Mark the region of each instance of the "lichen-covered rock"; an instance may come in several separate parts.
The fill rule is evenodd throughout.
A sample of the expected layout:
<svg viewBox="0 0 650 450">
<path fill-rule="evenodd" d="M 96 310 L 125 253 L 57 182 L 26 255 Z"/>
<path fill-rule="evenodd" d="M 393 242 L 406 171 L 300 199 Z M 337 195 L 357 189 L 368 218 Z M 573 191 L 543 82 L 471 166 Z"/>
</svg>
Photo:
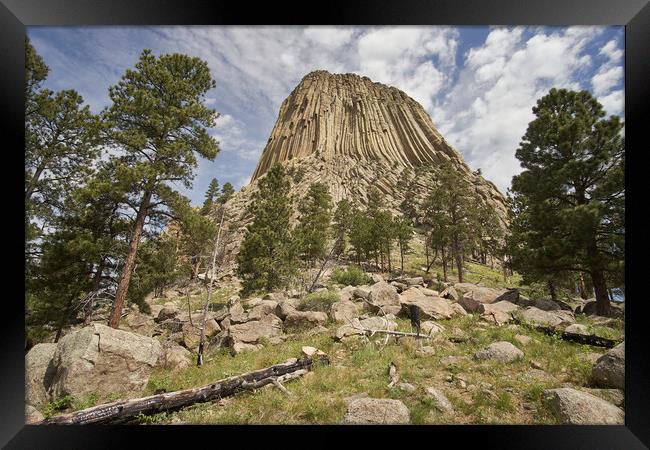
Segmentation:
<svg viewBox="0 0 650 450">
<path fill-rule="evenodd" d="M 555 327 L 562 325 L 575 323 L 575 317 L 572 312 L 563 310 L 551 311 L 544 311 L 534 307 L 527 307 L 521 314 L 521 318 L 526 322 L 536 325 Z"/>
<path fill-rule="evenodd" d="M 591 334 L 588 329 L 588 327 L 582 324 L 574 324 L 567 326 L 564 331 L 570 333 L 585 335 L 589 335 Z"/>
<path fill-rule="evenodd" d="M 623 410 L 608 402 L 600 398 L 588 393 L 569 388 L 558 388 L 544 391 L 544 402 L 561 424 L 584 425 L 624 424 L 624 414 Z"/>
<path fill-rule="evenodd" d="M 347 402 L 347 410 L 343 420 L 343 424 L 406 424 L 410 423 L 410 414 L 408 409 L 400 400 L 386 399 L 362 398 L 357 398 Z"/>
<path fill-rule="evenodd" d="M 433 399 L 435 408 L 439 411 L 445 413 L 453 413 L 454 409 L 452 404 L 444 394 L 443 392 L 438 389 L 431 387 L 427 387 L 425 390 L 427 396 Z"/>
<path fill-rule="evenodd" d="M 395 287 L 386 282 L 382 281 L 371 286 L 369 292 L 368 300 L 374 305 L 379 306 L 387 313 L 393 313 L 396 306 L 398 313 L 400 308 L 400 298 Z M 385 308 L 394 307 L 389 311 Z"/>
<path fill-rule="evenodd" d="M 262 321 L 251 321 L 241 324 L 231 325 L 228 330 L 228 342 L 231 346 L 237 343 L 257 344 L 263 337 L 268 339 L 275 336 L 279 336 L 282 334 L 282 330 L 279 324 Z"/>
<path fill-rule="evenodd" d="M 184 323 L 182 327 L 183 339 L 186 348 L 191 349 L 197 349 L 200 341 L 201 327 L 202 319 L 200 316 L 193 320 L 194 326 L 188 322 Z M 205 323 L 205 335 L 208 339 L 215 335 L 221 331 L 219 324 L 213 319 L 208 319 Z"/>
<path fill-rule="evenodd" d="M 503 362 L 511 362 L 524 357 L 524 353 L 508 341 L 499 341 L 489 345 L 485 348 L 475 353 L 474 357 L 479 360 L 495 360 Z"/>
<path fill-rule="evenodd" d="M 330 314 L 333 320 L 337 322 L 342 322 L 346 323 L 353 318 L 358 317 L 359 313 L 357 307 L 353 302 L 345 300 L 341 300 L 332 304 L 330 311 Z"/>
<path fill-rule="evenodd" d="M 270 314 L 274 314 L 278 305 L 278 302 L 273 300 L 260 300 L 252 309 L 248 311 L 248 320 L 259 320 L 263 317 Z"/>
<path fill-rule="evenodd" d="M 393 331 L 397 329 L 397 323 L 384 317 L 372 317 L 366 319 L 360 320 L 360 324 L 363 328 L 367 329 L 378 330 L 388 330 Z"/>
<path fill-rule="evenodd" d="M 35 424 L 44 420 L 44 415 L 33 406 L 27 403 L 25 410 L 25 424 Z"/>
<path fill-rule="evenodd" d="M 175 318 L 179 313 L 179 309 L 176 305 L 170 304 L 164 306 L 159 312 L 156 319 L 157 322 L 162 322 L 166 320 Z"/>
<path fill-rule="evenodd" d="M 432 321 L 424 321 L 426 322 L 422 322 L 420 326 L 421 332 L 427 335 L 431 336 L 435 334 L 440 333 L 444 331 L 444 327 L 441 325 Z"/>
<path fill-rule="evenodd" d="M 50 398 L 57 399 L 67 395 L 79 398 L 89 394 L 106 395 L 112 394 L 125 395 L 140 395 L 147 382 L 152 369 L 157 363 L 162 354 L 161 344 L 155 339 L 137 334 L 115 329 L 99 324 L 93 324 L 78 331 L 67 334 L 59 341 L 52 360 L 53 374 L 50 385 L 46 387 Z"/>
<path fill-rule="evenodd" d="M 501 300 L 508 300 L 514 296 L 514 294 L 509 294 L 509 291 L 502 289 L 494 289 L 470 283 L 456 283 L 454 286 L 455 290 L 464 297 L 469 298 L 480 304 L 491 303 Z M 469 311 L 471 311 L 464 304 L 463 306 Z"/>
<path fill-rule="evenodd" d="M 25 357 L 25 400 L 26 404 L 38 407 L 47 403 L 48 401 L 45 384 L 46 384 L 46 375 L 51 378 L 52 374 L 52 367 L 48 374 L 48 368 L 56 350 L 57 344 L 49 343 L 40 343 L 32 347 Z"/>
<path fill-rule="evenodd" d="M 311 327 L 319 325 L 322 325 L 327 322 L 328 318 L 326 313 L 318 311 L 300 311 L 294 310 L 287 315 L 284 320 L 285 327 Z"/>
<path fill-rule="evenodd" d="M 596 386 L 610 388 L 625 389 L 625 343 L 623 342 L 603 355 L 597 360 L 592 369 L 592 381 Z"/>
<path fill-rule="evenodd" d="M 416 286 L 423 285 L 424 283 L 423 277 L 411 277 L 413 278 L 408 278 L 404 279 L 404 282 L 409 286 Z"/>
<path fill-rule="evenodd" d="M 164 346 L 161 360 L 158 362 L 162 367 L 173 371 L 183 369 L 188 367 L 192 364 L 190 362 L 191 352 L 179 345 L 172 345 L 174 344 Z"/>
<path fill-rule="evenodd" d="M 419 307 L 423 318 L 429 318 L 438 320 L 445 319 L 449 319 L 458 314 L 458 311 L 453 308 L 451 302 L 440 297 L 428 296 L 422 294 L 419 289 L 411 288 L 399 295 L 400 300 L 403 310 L 408 311 L 408 305 L 415 305 Z"/>
</svg>

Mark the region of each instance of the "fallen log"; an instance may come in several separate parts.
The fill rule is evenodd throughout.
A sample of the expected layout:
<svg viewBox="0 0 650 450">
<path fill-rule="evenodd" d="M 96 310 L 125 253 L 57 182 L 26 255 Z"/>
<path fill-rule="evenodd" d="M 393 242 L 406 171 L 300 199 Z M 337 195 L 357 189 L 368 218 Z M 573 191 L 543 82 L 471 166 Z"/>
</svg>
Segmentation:
<svg viewBox="0 0 650 450">
<path fill-rule="evenodd" d="M 392 335 L 401 336 L 409 336 L 418 338 L 423 339 L 431 339 L 432 337 L 428 335 L 412 333 L 387 330 L 379 330 L 363 328 L 356 328 L 370 334 L 381 333 Z"/>
<path fill-rule="evenodd" d="M 541 325 L 533 325 L 525 323 L 526 325 L 531 326 L 538 331 L 542 332 L 545 334 L 558 336 L 564 340 L 578 343 L 607 348 L 613 348 L 621 342 L 595 335 L 587 335 L 559 330 L 555 328 Z M 511 317 L 515 323 L 520 324 L 524 323 L 517 317 L 511 313 Z"/>
<path fill-rule="evenodd" d="M 593 335 L 587 335 L 569 332 L 564 331 L 560 332 L 549 327 L 537 326 L 536 329 L 548 335 L 559 335 L 564 340 L 578 343 L 607 348 L 614 348 L 619 342 L 614 340 Z"/>
<path fill-rule="evenodd" d="M 46 419 L 38 424 L 118 424 L 130 421 L 141 414 L 148 415 L 166 411 L 173 411 L 197 403 L 208 402 L 232 395 L 239 391 L 257 389 L 269 384 L 275 385 L 307 373 L 312 367 L 314 359 L 306 357 L 299 359 L 291 359 L 284 363 L 220 380 L 212 384 L 206 386 L 150 396 L 141 398 L 121 400 Z M 327 357 L 321 357 L 320 361 L 327 363 Z"/>
</svg>

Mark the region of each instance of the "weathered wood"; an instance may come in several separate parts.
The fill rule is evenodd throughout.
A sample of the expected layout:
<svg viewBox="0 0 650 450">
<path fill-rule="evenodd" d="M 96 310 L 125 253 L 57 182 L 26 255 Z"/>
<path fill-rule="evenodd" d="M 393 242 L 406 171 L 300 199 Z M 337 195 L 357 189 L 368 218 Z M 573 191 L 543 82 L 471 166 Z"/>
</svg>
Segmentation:
<svg viewBox="0 0 650 450">
<path fill-rule="evenodd" d="M 418 338 L 423 339 L 431 339 L 432 337 L 427 335 L 421 334 L 412 333 L 387 330 L 380 330 L 361 328 L 356 328 L 370 334 L 381 333 L 400 336 L 409 336 Z"/>
<path fill-rule="evenodd" d="M 540 325 L 534 325 L 528 324 L 526 325 L 531 326 L 536 330 L 548 335 L 555 335 L 567 341 L 607 348 L 613 348 L 621 342 L 595 335 L 587 335 L 558 330 L 557 328 Z M 511 313 L 511 317 L 515 323 L 519 324 L 523 323 L 515 314 Z"/>
<path fill-rule="evenodd" d="M 165 411 L 176 410 L 192 404 L 212 401 L 232 395 L 242 390 L 251 390 L 260 388 L 275 381 L 282 382 L 293 378 L 292 374 L 298 372 L 302 375 L 313 366 L 314 359 L 307 357 L 299 359 L 293 359 L 281 364 L 220 380 L 216 382 L 206 386 L 173 392 L 159 394 L 141 398 L 122 400 L 96 406 L 68 414 L 52 417 L 41 422 L 41 424 L 114 424 L 125 423 L 142 414 L 148 415 Z M 321 358 L 322 362 L 327 362 L 327 358 Z"/>
<path fill-rule="evenodd" d="M 619 342 L 614 340 L 593 335 L 587 335 L 563 331 L 560 332 L 548 327 L 539 326 L 535 328 L 548 335 L 559 335 L 564 340 L 578 343 L 607 348 L 614 348 Z"/>
</svg>

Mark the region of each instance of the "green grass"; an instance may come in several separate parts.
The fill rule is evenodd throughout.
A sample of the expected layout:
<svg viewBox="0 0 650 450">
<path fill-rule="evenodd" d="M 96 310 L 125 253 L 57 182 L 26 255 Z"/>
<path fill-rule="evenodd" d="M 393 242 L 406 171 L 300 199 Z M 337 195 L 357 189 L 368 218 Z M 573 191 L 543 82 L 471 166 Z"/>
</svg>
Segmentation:
<svg viewBox="0 0 650 450">
<path fill-rule="evenodd" d="M 307 295 L 302 299 L 300 301 L 297 309 L 303 311 L 314 311 L 329 312 L 332 304 L 340 299 L 338 294 L 331 291 L 325 290 L 322 291 L 311 293 Z"/>
<path fill-rule="evenodd" d="M 345 397 L 363 392 L 374 398 L 392 398 L 402 400 L 411 413 L 411 422 L 419 424 L 452 423 L 556 423 L 541 400 L 541 391 L 569 382 L 581 386 L 588 386 L 591 366 L 583 354 L 599 350 L 588 346 L 567 342 L 521 326 L 515 327 L 484 325 L 477 316 L 468 315 L 441 322 L 446 330 L 427 344 L 437 348 L 434 356 L 420 357 L 416 354 L 420 344 L 409 338 L 391 339 L 384 347 L 385 336 L 376 335 L 369 341 L 335 342 L 328 333 L 308 337 L 306 332 L 292 335 L 283 343 L 232 357 L 225 349 L 208 354 L 203 368 L 192 367 L 176 372 L 156 369 L 150 378 L 145 396 L 159 389 L 171 391 L 206 385 L 220 379 L 283 362 L 292 357 L 299 357 L 302 345 L 315 346 L 330 355 L 331 365 L 317 367 L 308 376 L 287 382 L 285 386 L 293 395 L 289 396 L 270 386 L 254 392 L 242 392 L 225 399 L 222 405 L 215 403 L 198 404 L 177 412 L 143 418 L 141 423 L 165 423 L 228 424 L 232 423 L 261 424 L 335 424 L 341 421 L 345 412 Z M 488 344 L 500 340 L 509 341 L 525 352 L 524 359 L 509 364 L 473 360 L 473 354 Z M 441 414 L 423 391 L 429 385 L 445 392 L 455 409 L 454 414 Z M 388 387 L 388 369 L 391 362 L 397 363 L 402 381 L 416 385 L 416 392 L 410 393 Z M 541 380 L 528 376 L 532 361 L 543 366 L 547 374 Z M 447 337 L 459 331 L 468 336 L 467 342 L 450 344 Z M 534 340 L 525 347 L 514 339 L 517 334 L 529 335 Z M 464 357 L 448 367 L 440 363 L 441 357 L 452 356 Z M 410 331 L 409 320 L 398 318 L 398 330 Z M 468 384 L 468 390 L 460 389 L 456 383 L 462 378 Z M 524 409 L 523 403 L 533 404 L 532 410 Z"/>
<path fill-rule="evenodd" d="M 370 279 L 362 269 L 356 266 L 349 266 L 346 270 L 336 269 L 332 272 L 331 281 L 345 286 L 351 285 L 354 286 L 364 285 L 370 283 Z"/>
</svg>

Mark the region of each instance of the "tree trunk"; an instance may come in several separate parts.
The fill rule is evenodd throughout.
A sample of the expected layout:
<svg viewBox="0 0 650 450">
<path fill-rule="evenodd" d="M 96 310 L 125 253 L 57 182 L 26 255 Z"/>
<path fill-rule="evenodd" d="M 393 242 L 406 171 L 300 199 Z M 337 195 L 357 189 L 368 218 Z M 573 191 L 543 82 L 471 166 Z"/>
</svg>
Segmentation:
<svg viewBox="0 0 650 450">
<path fill-rule="evenodd" d="M 105 267 L 105 259 L 101 258 L 96 272 L 93 279 L 93 289 L 91 293 L 91 297 L 85 306 L 84 313 L 84 325 L 89 325 L 92 320 L 92 316 L 94 311 L 94 298 L 96 294 L 99 289 L 103 272 Z"/>
<path fill-rule="evenodd" d="M 460 244 L 457 237 L 455 239 L 454 251 L 455 255 L 455 259 L 458 273 L 458 277 L 459 283 L 463 283 L 463 269 L 462 252 Z"/>
<path fill-rule="evenodd" d="M 610 303 L 608 295 L 606 282 L 605 278 L 604 273 L 601 269 L 597 269 L 591 271 L 591 277 L 593 284 L 595 293 L 596 301 L 596 310 L 598 315 L 603 316 L 608 316 L 610 311 Z"/>
<path fill-rule="evenodd" d="M 298 372 L 302 375 L 313 368 L 314 359 L 306 357 L 298 360 L 292 360 L 266 368 L 223 379 L 202 387 L 167 393 L 158 394 L 147 397 L 117 401 L 88 408 L 68 414 L 52 417 L 41 422 L 43 424 L 54 425 L 75 424 L 79 425 L 90 424 L 116 424 L 128 422 L 141 414 L 153 414 L 165 411 L 173 411 L 192 404 L 212 401 L 235 394 L 239 391 L 258 389 L 277 380 L 292 379 L 291 374 Z M 321 358 L 322 363 L 328 363 L 327 358 Z"/>
<path fill-rule="evenodd" d="M 149 203 L 153 192 L 147 191 L 144 195 L 137 214 L 131 238 L 127 255 L 120 280 L 118 285 L 114 302 L 109 321 L 109 327 L 118 328 L 130 281 L 134 265 L 140 238 L 143 230 L 145 220 L 148 214 Z"/>
<path fill-rule="evenodd" d="M 203 362 L 203 354 L 205 343 L 205 325 L 208 311 L 211 300 L 212 289 L 213 287 L 213 282 L 216 266 L 216 259 L 223 223 L 225 213 L 225 209 L 222 207 L 221 219 L 212 257 L 212 263 L 210 271 L 210 282 L 208 288 L 208 293 L 203 312 L 201 327 L 200 339 L 197 358 L 197 366 L 202 366 Z M 207 279 L 207 272 L 206 277 Z"/>
<path fill-rule="evenodd" d="M 403 247 L 401 242 L 401 240 L 399 244 L 400 256 L 400 270 L 402 274 L 404 271 L 404 254 Z"/>
<path fill-rule="evenodd" d="M 588 299 L 588 295 L 587 290 L 585 284 L 584 277 L 583 273 L 580 273 L 579 276 L 578 282 L 579 290 L 579 294 L 581 298 L 585 300 Z"/>
<path fill-rule="evenodd" d="M 443 270 L 443 278 L 446 283 L 448 281 L 447 270 L 447 261 L 445 253 L 445 250 L 444 245 L 441 249 L 441 254 Z"/>
<path fill-rule="evenodd" d="M 547 286 L 549 291 L 550 297 L 551 295 L 551 300 L 556 301 L 557 301 L 557 296 L 555 284 L 552 280 L 548 280 L 547 282 Z"/>
</svg>

